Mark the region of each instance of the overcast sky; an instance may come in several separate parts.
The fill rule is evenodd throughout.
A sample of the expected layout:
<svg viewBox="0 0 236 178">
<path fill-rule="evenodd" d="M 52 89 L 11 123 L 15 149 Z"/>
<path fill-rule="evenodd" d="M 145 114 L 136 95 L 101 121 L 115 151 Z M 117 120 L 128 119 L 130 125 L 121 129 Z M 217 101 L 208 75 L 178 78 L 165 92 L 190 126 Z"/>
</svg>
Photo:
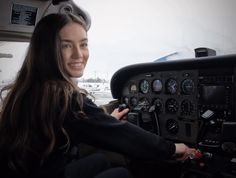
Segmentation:
<svg viewBox="0 0 236 178">
<path fill-rule="evenodd" d="M 92 19 L 92 25 L 88 33 L 89 37 L 90 58 L 86 69 L 84 77 L 95 76 L 110 78 L 116 70 L 126 65 L 143 62 L 150 62 L 169 54 L 176 52 L 179 53 L 171 58 L 189 58 L 194 57 L 194 49 L 198 47 L 207 47 L 215 49 L 219 55 L 222 54 L 236 53 L 236 34 L 235 36 L 236 22 L 235 18 L 236 0 L 200 0 L 196 1 L 190 0 L 73 0 L 90 14 Z"/>
<path fill-rule="evenodd" d="M 218 55 L 236 53 L 236 37 L 235 33 L 236 25 L 236 0 L 74 0 L 77 4 L 87 11 L 91 16 L 92 24 L 88 34 L 89 40 L 90 56 L 89 61 L 84 74 L 84 78 L 97 77 L 110 79 L 117 70 L 127 65 L 144 62 L 151 62 L 164 56 L 175 53 L 177 55 L 172 55 L 168 60 L 187 58 L 194 58 L 194 49 L 200 47 L 206 47 L 215 49 Z M 0 52 L 13 54 L 14 58 L 10 59 L 0 58 L 0 77 L 1 81 L 10 80 L 14 77 L 20 66 L 24 58 L 25 50 L 28 45 L 27 43 L 21 44 L 10 43 L 0 42 Z"/>
</svg>

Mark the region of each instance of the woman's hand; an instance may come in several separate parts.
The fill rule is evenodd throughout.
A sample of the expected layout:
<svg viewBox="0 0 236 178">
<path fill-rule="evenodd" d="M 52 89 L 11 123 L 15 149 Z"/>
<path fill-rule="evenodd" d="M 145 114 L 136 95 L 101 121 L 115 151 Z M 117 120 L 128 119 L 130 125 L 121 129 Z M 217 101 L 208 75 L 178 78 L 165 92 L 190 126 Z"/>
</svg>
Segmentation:
<svg viewBox="0 0 236 178">
<path fill-rule="evenodd" d="M 111 114 L 111 116 L 112 116 L 119 120 L 122 120 L 124 117 L 129 111 L 129 110 L 130 109 L 126 108 L 121 111 L 119 111 L 119 108 L 116 108 L 116 110 L 115 108 Z"/>
<path fill-rule="evenodd" d="M 193 148 L 190 148 L 186 145 L 182 143 L 176 143 L 175 146 L 176 146 L 176 150 L 174 156 L 177 159 L 175 160 L 184 161 L 189 158 L 197 152 L 197 150 Z"/>
</svg>

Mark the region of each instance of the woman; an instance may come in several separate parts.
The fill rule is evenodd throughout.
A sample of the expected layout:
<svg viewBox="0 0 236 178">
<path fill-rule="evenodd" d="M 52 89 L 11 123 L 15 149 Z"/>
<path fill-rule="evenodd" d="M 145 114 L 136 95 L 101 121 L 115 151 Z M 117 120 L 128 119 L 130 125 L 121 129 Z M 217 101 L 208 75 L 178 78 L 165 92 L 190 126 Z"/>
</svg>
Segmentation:
<svg viewBox="0 0 236 178">
<path fill-rule="evenodd" d="M 86 25 L 82 17 L 77 17 L 71 14 L 52 14 L 43 18 L 37 25 L 32 36 L 27 55 L 14 83 L 4 89 L 9 91 L 5 99 L 4 98 L 0 120 L 0 165 L 2 170 L 0 174 L 4 173 L 8 176 L 14 177 L 63 177 L 65 172 L 67 177 L 73 177 L 72 168 L 75 164 L 71 163 L 70 152 L 73 146 L 79 143 L 85 143 L 127 155 L 127 156 L 144 160 L 152 160 L 156 161 L 161 160 L 170 159 L 174 156 L 178 155 L 180 160 L 184 160 L 195 150 L 189 148 L 183 144 L 176 144 L 167 141 L 160 137 L 145 131 L 127 122 L 119 121 L 119 119 L 129 111 L 127 109 L 120 112 L 116 109 L 111 116 L 106 114 L 91 101 L 86 96 L 85 92 L 79 89 L 73 81 L 73 78 L 82 77 L 89 55 L 88 46 L 87 29 Z M 97 156 L 95 160 L 104 160 L 101 156 Z M 97 173 L 102 171 L 108 166 L 103 166 Z M 83 172 L 84 167 L 76 172 Z M 86 177 L 96 176 L 95 173 Z M 81 178 L 86 176 L 80 174 Z M 123 169 L 123 174 L 127 175 Z"/>
</svg>

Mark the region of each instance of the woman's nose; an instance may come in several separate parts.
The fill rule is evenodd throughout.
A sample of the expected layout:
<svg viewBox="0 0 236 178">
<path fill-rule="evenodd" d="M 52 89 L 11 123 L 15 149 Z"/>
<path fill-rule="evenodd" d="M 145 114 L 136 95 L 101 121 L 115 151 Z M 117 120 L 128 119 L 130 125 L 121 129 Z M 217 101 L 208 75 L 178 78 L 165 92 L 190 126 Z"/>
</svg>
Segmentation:
<svg viewBox="0 0 236 178">
<path fill-rule="evenodd" d="M 80 47 L 76 47 L 73 49 L 73 53 L 72 57 L 73 59 L 77 59 L 81 57 L 82 57 L 82 49 L 81 51 Z"/>
</svg>

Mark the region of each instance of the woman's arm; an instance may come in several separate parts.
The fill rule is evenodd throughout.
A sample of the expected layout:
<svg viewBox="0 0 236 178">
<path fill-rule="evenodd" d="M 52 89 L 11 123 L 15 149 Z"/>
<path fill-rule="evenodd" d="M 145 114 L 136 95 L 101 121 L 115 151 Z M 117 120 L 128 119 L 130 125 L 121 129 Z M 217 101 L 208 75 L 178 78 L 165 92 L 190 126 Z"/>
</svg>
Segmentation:
<svg viewBox="0 0 236 178">
<path fill-rule="evenodd" d="M 88 118 L 81 119 L 73 115 L 66 119 L 66 129 L 70 136 L 73 142 L 81 142 L 96 146 L 105 149 L 123 154 L 132 157 L 145 160 L 157 160 L 172 159 L 176 152 L 180 159 L 184 159 L 187 157 L 178 155 L 184 153 L 189 149 L 186 145 L 185 147 L 187 149 L 181 149 L 185 146 L 180 147 L 172 142 L 168 141 L 162 137 L 155 134 L 149 132 L 137 126 L 126 121 L 120 121 L 109 115 L 104 113 L 102 109 L 97 107 L 93 102 L 85 98 L 84 103 L 84 111 Z"/>
</svg>

